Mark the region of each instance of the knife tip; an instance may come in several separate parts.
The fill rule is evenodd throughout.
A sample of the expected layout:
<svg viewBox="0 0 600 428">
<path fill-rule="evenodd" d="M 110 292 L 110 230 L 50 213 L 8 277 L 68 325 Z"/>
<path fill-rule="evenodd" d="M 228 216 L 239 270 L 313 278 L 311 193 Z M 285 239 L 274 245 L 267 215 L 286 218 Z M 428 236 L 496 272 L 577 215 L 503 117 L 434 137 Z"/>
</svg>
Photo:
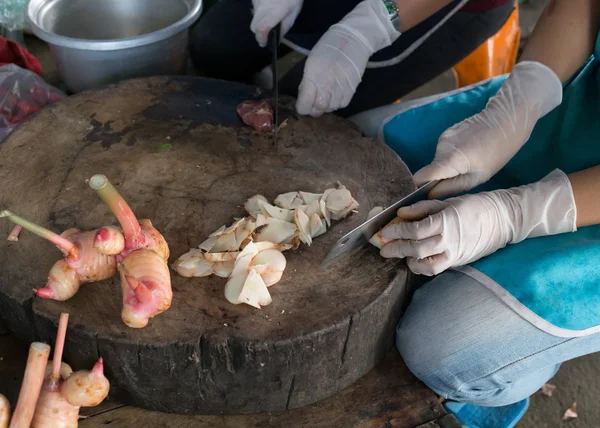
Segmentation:
<svg viewBox="0 0 600 428">
<path fill-rule="evenodd" d="M 338 258 L 339 257 L 331 257 L 327 256 L 321 263 L 319 266 L 319 269 L 323 270 L 328 268 L 335 263 Z"/>
</svg>

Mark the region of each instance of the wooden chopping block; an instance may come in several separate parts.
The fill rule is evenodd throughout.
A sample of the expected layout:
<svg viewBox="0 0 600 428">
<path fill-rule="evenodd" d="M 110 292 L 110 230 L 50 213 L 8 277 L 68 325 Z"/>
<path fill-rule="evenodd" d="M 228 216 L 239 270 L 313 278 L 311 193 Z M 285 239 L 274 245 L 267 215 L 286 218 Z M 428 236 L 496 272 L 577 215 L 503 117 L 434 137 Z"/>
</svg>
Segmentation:
<svg viewBox="0 0 600 428">
<path fill-rule="evenodd" d="M 360 212 L 334 225 L 311 245 L 285 254 L 288 262 L 282 281 L 270 289 L 274 302 L 260 311 L 246 305 L 230 305 L 223 296 L 224 279 L 215 277 L 186 279 L 172 272 L 173 306 L 140 330 L 127 328 L 120 319 L 121 293 L 118 278 L 84 285 L 76 296 L 65 302 L 33 299 L 32 288 L 43 286 L 50 268 L 61 255 L 52 245 L 24 231 L 16 244 L 0 239 L 0 316 L 14 335 L 29 342 L 37 338 L 53 344 L 60 312 L 71 313 L 64 358 L 76 369 L 88 367 L 102 355 L 114 397 L 121 402 L 153 410 L 195 414 L 234 414 L 268 412 L 300 407 L 331 396 L 364 375 L 380 361 L 393 343 L 394 330 L 406 295 L 407 271 L 403 262 L 382 260 L 376 248 L 368 248 L 327 270 L 316 269 L 331 246 L 343 234 L 360 224 L 374 205 L 387 205 L 414 190 L 409 171 L 395 154 L 383 144 L 364 137 L 350 122 L 331 114 L 318 119 L 295 117 L 292 99 L 282 99 L 281 120 L 288 119 L 274 147 L 271 134 L 260 134 L 243 125 L 235 110 L 240 101 L 259 98 L 252 87 L 201 78 L 151 78 L 128 81 L 104 89 L 82 93 L 48 107 L 19 126 L 0 147 L 0 205 L 59 233 L 70 227 L 88 230 L 118 222 L 85 182 L 95 173 L 105 174 L 115 184 L 139 218 L 150 218 L 170 244 L 171 261 L 202 242 L 214 230 L 244 214 L 243 201 L 258 192 L 271 200 L 278 194 L 294 190 L 319 192 L 341 181 L 361 204 Z M 13 225 L 1 222 L 0 236 L 7 236 Z M 170 150 L 158 150 L 166 143 L 173 145 Z"/>
</svg>

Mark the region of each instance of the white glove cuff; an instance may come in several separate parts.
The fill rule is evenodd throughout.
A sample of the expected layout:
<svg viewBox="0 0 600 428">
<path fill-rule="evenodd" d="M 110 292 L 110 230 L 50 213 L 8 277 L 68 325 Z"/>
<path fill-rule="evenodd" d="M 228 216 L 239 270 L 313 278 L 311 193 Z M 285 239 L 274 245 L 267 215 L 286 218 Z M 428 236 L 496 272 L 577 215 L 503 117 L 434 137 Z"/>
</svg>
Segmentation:
<svg viewBox="0 0 600 428">
<path fill-rule="evenodd" d="M 514 208 L 511 218 L 513 227 L 511 243 L 517 243 L 529 238 L 572 232 L 577 231 L 576 222 L 577 214 L 573 191 L 570 181 L 565 173 L 557 168 L 540 181 L 532 184 L 511 189 L 506 191 L 514 204 Z M 508 208 L 513 204 L 507 204 Z"/>
<path fill-rule="evenodd" d="M 556 107 L 561 104 L 563 91 L 562 83 L 558 77 L 548 66 L 536 61 L 524 61 L 515 65 L 505 84 L 517 85 L 524 93 L 525 99 L 530 102 L 535 102 L 539 104 L 539 119 L 547 114 Z"/>
<path fill-rule="evenodd" d="M 333 25 L 331 29 L 336 29 L 353 35 L 359 39 L 366 47 L 370 55 L 384 48 L 389 46 L 402 34 L 396 30 L 391 22 L 386 8 L 382 0 L 365 0 L 360 3 L 337 24 Z"/>
</svg>

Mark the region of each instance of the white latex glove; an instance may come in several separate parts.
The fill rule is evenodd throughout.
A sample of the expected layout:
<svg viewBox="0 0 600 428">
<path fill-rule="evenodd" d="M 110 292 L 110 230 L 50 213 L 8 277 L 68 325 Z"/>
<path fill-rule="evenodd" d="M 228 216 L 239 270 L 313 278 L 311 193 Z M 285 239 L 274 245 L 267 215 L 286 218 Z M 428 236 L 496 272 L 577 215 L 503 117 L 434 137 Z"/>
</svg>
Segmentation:
<svg viewBox="0 0 600 428">
<path fill-rule="evenodd" d="M 269 32 L 281 22 L 281 38 L 290 30 L 299 14 L 303 4 L 303 0 L 253 0 L 254 14 L 250 27 L 252 32 L 254 32 L 258 43 L 261 47 L 265 47 L 268 41 Z"/>
<path fill-rule="evenodd" d="M 347 106 L 361 81 L 369 58 L 376 52 L 392 44 L 400 35 L 391 22 L 386 8 L 381 0 L 364 0 L 339 22 L 331 27 L 321 38 L 310 52 L 305 66 L 303 78 L 299 87 L 299 93 L 296 107 L 299 114 L 303 115 L 310 114 L 315 117 Z"/>
<path fill-rule="evenodd" d="M 515 66 L 512 72 L 495 96 L 491 98 L 483 111 L 451 127 L 440 136 L 433 162 L 420 170 L 414 176 L 414 180 L 417 185 L 421 185 L 431 180 L 442 180 L 429 194 L 430 198 L 438 198 L 460 194 L 485 182 L 505 166 L 527 141 L 537 121 L 562 102 L 562 86 L 560 80 L 550 68 L 537 62 L 521 62 Z"/>
<path fill-rule="evenodd" d="M 394 240 L 381 248 L 381 256 L 388 258 L 407 258 L 408 267 L 415 273 L 429 276 L 438 274 L 451 267 L 466 265 L 494 252 L 508 244 L 520 242 L 527 238 L 557 234 L 576 231 L 576 207 L 569 178 L 560 170 L 555 170 L 540 181 L 520 187 L 457 197 L 442 201 L 423 201 L 409 207 L 401 208 L 397 215 L 407 221 L 386 226 L 381 232 L 383 239 Z"/>
</svg>

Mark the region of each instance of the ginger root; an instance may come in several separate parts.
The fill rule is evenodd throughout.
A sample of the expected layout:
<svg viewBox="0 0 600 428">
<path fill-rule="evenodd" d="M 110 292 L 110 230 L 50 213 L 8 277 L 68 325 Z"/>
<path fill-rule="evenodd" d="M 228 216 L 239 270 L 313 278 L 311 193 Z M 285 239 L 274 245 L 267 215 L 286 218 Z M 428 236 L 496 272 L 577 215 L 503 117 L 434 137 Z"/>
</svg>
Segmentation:
<svg viewBox="0 0 600 428">
<path fill-rule="evenodd" d="M 18 216 L 7 210 L 0 211 L 0 218 L 6 217 L 19 226 L 49 241 L 58 247 L 63 253 L 65 257 L 54 264 L 49 273 L 46 287 L 33 290 L 38 297 L 62 301 L 68 300 L 75 295 L 84 283 L 99 281 L 112 277 L 117 272 L 117 262 L 113 255 L 104 254 L 96 249 L 94 243 L 95 231 L 85 232 L 72 228 L 67 230 L 60 235 Z"/>
<path fill-rule="evenodd" d="M 59 324 L 55 347 L 53 360 L 48 362 L 51 368 L 46 367 L 46 374 L 40 394 L 36 404 L 31 424 L 32 428 L 76 427 L 78 425 L 79 411 L 80 407 L 94 407 L 101 403 L 108 395 L 110 385 L 103 373 L 103 362 L 101 357 L 91 371 L 81 371 L 73 372 L 70 366 L 62 362 L 62 355 L 66 336 L 68 313 L 62 313 L 59 320 Z"/>
<path fill-rule="evenodd" d="M 96 174 L 89 180 L 90 187 L 95 190 L 117 218 L 122 228 L 124 241 L 118 239 L 120 230 L 114 227 L 110 228 L 103 228 L 97 231 L 94 240 L 96 247 L 112 254 L 119 250 L 116 256 L 121 279 L 123 299 L 122 320 L 128 326 L 134 328 L 141 328 L 146 326 L 151 318 L 165 311 L 171 306 L 172 298 L 172 290 L 169 270 L 167 264 L 170 252 L 167 242 L 162 235 L 152 224 L 150 220 L 146 219 L 138 221 L 128 204 L 104 175 Z"/>
</svg>

